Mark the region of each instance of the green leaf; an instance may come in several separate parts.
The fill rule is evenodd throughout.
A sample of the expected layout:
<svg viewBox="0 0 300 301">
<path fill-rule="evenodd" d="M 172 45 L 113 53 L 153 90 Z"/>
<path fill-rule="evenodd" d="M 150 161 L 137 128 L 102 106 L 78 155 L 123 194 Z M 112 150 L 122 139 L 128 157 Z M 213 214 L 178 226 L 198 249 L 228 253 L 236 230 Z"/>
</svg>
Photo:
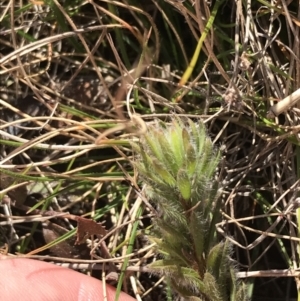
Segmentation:
<svg viewBox="0 0 300 301">
<path fill-rule="evenodd" d="M 144 166 L 141 162 L 135 162 L 134 164 L 139 173 L 141 174 L 144 179 L 144 180 L 148 185 L 153 186 L 155 181 L 156 186 L 157 185 L 162 185 L 164 188 L 166 184 L 158 177 L 155 177 L 153 173 L 145 168 L 145 164 Z M 154 179 L 153 178 L 154 176 Z"/>
<path fill-rule="evenodd" d="M 159 176 L 161 180 L 172 187 L 175 187 L 176 183 L 176 181 L 172 175 L 171 175 L 169 171 L 164 168 L 159 162 L 159 161 L 154 158 L 152 164 L 153 162 L 153 170 L 154 174 L 152 175 L 156 176 L 155 175 Z"/>
<path fill-rule="evenodd" d="M 206 237 L 207 227 L 206 222 L 200 214 L 200 213 L 193 211 L 190 216 L 190 223 L 189 228 L 193 239 L 193 243 L 195 251 L 197 257 L 197 261 L 200 265 L 204 261 L 203 254 L 205 252 L 204 247 L 204 241 Z"/>
<path fill-rule="evenodd" d="M 181 166 L 184 159 L 184 147 L 181 134 L 182 129 L 180 125 L 175 121 L 174 120 L 171 127 L 169 130 L 168 136 L 169 144 L 171 145 L 175 159 L 176 165 L 180 167 Z"/>
<path fill-rule="evenodd" d="M 224 248 L 224 243 L 222 242 L 220 242 L 211 249 L 208 255 L 207 260 L 207 268 L 210 273 L 212 273 L 218 280 L 219 275 L 220 267 L 222 261 L 222 257 Z"/>
<path fill-rule="evenodd" d="M 151 127 L 145 135 L 144 137 L 145 141 L 141 141 L 145 148 L 146 146 L 148 147 L 150 152 L 148 152 L 150 156 L 152 156 L 156 158 L 157 160 L 162 161 L 162 157 L 163 155 L 160 144 L 158 143 L 157 142 L 158 136 L 163 134 L 161 132 L 157 130 L 153 127 Z"/>
<path fill-rule="evenodd" d="M 189 143 L 186 147 L 186 168 L 190 178 L 194 175 L 196 168 L 196 155 L 195 150 L 191 143 Z"/>
<path fill-rule="evenodd" d="M 203 282 L 204 284 L 204 294 L 208 296 L 209 300 L 214 301 L 222 301 L 227 300 L 226 298 L 222 298 L 222 297 L 219 292 L 219 289 L 218 284 L 214 276 L 208 272 L 206 272 L 204 276 Z"/>
<path fill-rule="evenodd" d="M 187 146 L 190 144 L 190 136 L 187 130 L 188 129 L 183 128 L 182 131 L 182 139 L 183 145 L 185 149 L 185 153 L 186 151 Z"/>
<path fill-rule="evenodd" d="M 152 165 L 152 161 L 150 157 L 144 150 L 141 146 L 140 150 L 139 154 L 140 154 L 142 158 L 141 163 L 146 171 L 150 173 L 151 171 Z"/>
<path fill-rule="evenodd" d="M 130 141 L 130 145 L 133 149 L 134 152 L 138 154 L 141 152 L 141 148 L 139 144 L 132 141 Z"/>
<path fill-rule="evenodd" d="M 202 155 L 203 151 L 204 144 L 206 139 L 209 139 L 207 136 L 206 132 L 205 127 L 201 121 L 196 127 L 195 124 L 192 128 L 193 134 L 193 140 L 195 144 L 196 148 L 196 153 L 197 157 L 200 157 Z"/>
<path fill-rule="evenodd" d="M 159 135 L 158 138 L 158 143 L 159 143 L 162 150 L 163 158 L 162 157 L 165 166 L 170 170 L 170 172 L 174 175 L 176 174 L 179 167 L 178 167 L 175 155 L 174 154 L 171 146 L 167 137 L 169 134 L 168 132 L 164 134 L 166 135 Z"/>
<path fill-rule="evenodd" d="M 191 182 L 188 175 L 185 170 L 181 169 L 180 169 L 177 174 L 177 186 L 180 192 L 183 199 L 186 200 L 186 201 L 190 199 L 191 195 Z"/>
</svg>

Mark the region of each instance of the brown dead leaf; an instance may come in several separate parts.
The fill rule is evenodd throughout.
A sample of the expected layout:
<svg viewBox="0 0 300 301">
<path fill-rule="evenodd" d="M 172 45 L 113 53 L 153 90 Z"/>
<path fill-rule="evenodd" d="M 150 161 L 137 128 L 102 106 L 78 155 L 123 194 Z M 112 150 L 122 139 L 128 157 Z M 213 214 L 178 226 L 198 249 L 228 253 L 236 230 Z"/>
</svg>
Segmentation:
<svg viewBox="0 0 300 301">
<path fill-rule="evenodd" d="M 50 247 L 50 250 L 55 256 L 67 258 L 82 258 L 80 259 L 88 258 L 89 254 L 89 250 L 86 245 L 74 246 L 75 239 L 72 237 L 70 238 Z M 44 238 L 47 244 L 49 244 L 60 237 L 68 232 L 68 230 L 61 226 L 55 223 L 47 221 L 42 224 Z"/>
<path fill-rule="evenodd" d="M 16 204 L 19 205 L 23 204 L 25 202 L 27 195 L 27 190 L 26 186 L 27 182 L 21 183 L 20 183 L 22 180 L 17 179 L 1 171 L 0 172 L 0 192 L 10 187 L 12 187 L 13 188 L 6 193 L 13 201 L 16 201 Z M 17 186 L 14 189 L 13 186 Z"/>
<path fill-rule="evenodd" d="M 91 236 L 94 235 L 101 237 L 105 236 L 107 233 L 107 231 L 104 226 L 100 223 L 96 223 L 95 221 L 87 219 L 81 217 L 77 217 L 76 219 L 78 224 L 77 227 L 77 239 L 75 243 L 76 244 L 80 244 L 85 243 L 86 239 Z"/>
</svg>

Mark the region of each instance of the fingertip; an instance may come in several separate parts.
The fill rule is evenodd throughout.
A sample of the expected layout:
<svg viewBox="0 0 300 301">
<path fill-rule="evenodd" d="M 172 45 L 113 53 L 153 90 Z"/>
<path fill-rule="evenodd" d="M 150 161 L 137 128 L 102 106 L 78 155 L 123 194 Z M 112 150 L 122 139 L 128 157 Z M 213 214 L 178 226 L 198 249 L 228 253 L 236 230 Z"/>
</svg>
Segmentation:
<svg viewBox="0 0 300 301">
<path fill-rule="evenodd" d="M 101 300 L 114 301 L 115 297 L 115 289 L 107 284 L 103 290 L 103 283 L 99 280 L 74 271 L 69 269 L 60 267 L 53 264 L 40 261 L 22 258 L 3 259 L 1 256 L 0 258 L 4 260 L 0 260 L 0 278 L 1 298 L 5 300 L 42 301 L 54 301 L 58 300 L 71 301 L 97 301 Z M 122 292 L 118 301 L 132 301 L 137 300 Z M 6 271 L 5 277 L 3 271 Z"/>
</svg>

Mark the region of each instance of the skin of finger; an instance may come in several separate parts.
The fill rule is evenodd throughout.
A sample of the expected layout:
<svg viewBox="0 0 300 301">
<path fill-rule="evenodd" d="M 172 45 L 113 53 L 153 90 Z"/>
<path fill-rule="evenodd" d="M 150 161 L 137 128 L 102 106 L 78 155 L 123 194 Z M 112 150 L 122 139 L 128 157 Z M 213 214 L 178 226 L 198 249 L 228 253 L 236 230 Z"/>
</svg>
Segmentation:
<svg viewBox="0 0 300 301">
<path fill-rule="evenodd" d="M 43 301 L 58 301 L 62 300 L 67 301 L 103 301 L 101 300 L 113 301 L 115 297 L 115 289 L 106 284 L 106 299 L 103 290 L 102 282 L 96 279 L 79 273 L 69 269 L 64 268 L 48 263 L 35 260 L 20 258 L 14 258 L 12 259 L 4 259 L 0 260 L 0 286 L 1 300 Z M 132 301 L 136 300 L 122 292 L 119 301 Z"/>
</svg>

